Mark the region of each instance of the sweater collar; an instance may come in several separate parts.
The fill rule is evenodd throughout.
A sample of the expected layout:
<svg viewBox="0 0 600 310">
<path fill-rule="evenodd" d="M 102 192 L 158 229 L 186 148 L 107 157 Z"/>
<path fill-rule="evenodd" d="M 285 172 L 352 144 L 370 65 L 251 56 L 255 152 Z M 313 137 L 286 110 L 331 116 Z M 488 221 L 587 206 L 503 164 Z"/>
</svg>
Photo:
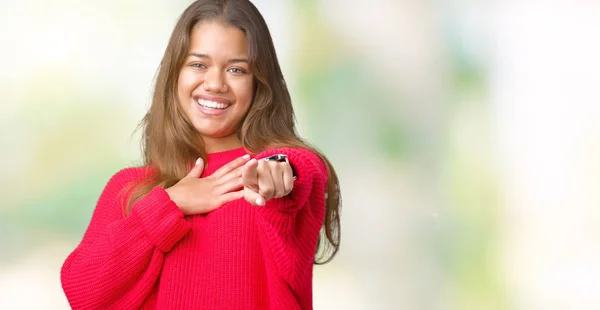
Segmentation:
<svg viewBox="0 0 600 310">
<path fill-rule="evenodd" d="M 216 152 L 207 154 L 206 162 L 207 161 L 205 169 L 203 173 L 203 178 L 210 175 L 223 166 L 231 161 L 248 153 L 246 149 L 242 147 L 238 148 L 220 152 Z"/>
</svg>

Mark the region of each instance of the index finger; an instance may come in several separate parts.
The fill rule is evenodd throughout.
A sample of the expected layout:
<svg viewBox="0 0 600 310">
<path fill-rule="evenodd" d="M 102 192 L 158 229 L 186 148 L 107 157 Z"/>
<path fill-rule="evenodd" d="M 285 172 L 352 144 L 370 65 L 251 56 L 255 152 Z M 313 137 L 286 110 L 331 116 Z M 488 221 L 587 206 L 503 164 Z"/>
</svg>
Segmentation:
<svg viewBox="0 0 600 310">
<path fill-rule="evenodd" d="M 233 160 L 220 168 L 212 175 L 216 177 L 216 178 L 220 178 L 227 174 L 228 173 L 242 166 L 250 159 L 250 155 L 247 154 L 243 156 Z"/>
<path fill-rule="evenodd" d="M 242 173 L 242 180 L 244 187 L 247 187 L 255 191 L 259 190 L 258 189 L 258 172 L 257 168 L 258 164 L 256 159 L 254 159 L 247 162 Z"/>
</svg>

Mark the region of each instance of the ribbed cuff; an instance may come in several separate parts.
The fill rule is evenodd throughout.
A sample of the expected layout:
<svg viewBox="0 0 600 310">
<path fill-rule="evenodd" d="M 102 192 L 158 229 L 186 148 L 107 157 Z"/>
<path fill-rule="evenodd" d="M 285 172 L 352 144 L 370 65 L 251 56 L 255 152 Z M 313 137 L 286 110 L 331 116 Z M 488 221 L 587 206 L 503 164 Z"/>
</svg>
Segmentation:
<svg viewBox="0 0 600 310">
<path fill-rule="evenodd" d="M 170 251 L 175 244 L 190 230 L 191 226 L 183 218 L 183 214 L 169 196 L 163 188 L 157 186 L 145 197 L 134 204 L 132 208 L 132 216 L 136 216 L 140 221 L 148 237 L 156 246 L 160 250 L 164 252 Z"/>
</svg>

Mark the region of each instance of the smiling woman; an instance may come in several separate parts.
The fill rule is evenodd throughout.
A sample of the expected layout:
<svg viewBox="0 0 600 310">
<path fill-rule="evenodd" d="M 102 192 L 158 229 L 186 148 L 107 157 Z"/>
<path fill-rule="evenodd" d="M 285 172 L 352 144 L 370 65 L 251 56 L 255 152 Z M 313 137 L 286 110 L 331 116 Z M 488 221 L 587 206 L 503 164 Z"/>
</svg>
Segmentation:
<svg viewBox="0 0 600 310">
<path fill-rule="evenodd" d="M 73 309 L 312 309 L 312 264 L 328 262 L 336 254 L 339 244 L 339 187 L 335 171 L 326 158 L 304 142 L 296 133 L 293 108 L 266 23 L 256 8 L 247 0 L 201 0 L 193 3 L 183 12 L 172 34 L 157 76 L 152 105 L 142 121 L 144 166 L 122 169 L 111 178 L 100 197 L 88 228 L 80 244 L 67 258 L 61 272 L 62 287 Z"/>
</svg>

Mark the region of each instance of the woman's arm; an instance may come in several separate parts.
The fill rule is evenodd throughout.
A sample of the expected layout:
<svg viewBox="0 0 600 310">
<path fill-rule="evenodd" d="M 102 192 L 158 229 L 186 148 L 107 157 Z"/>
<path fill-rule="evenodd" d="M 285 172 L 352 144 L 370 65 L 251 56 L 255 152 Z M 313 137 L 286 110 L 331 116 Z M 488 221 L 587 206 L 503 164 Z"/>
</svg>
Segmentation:
<svg viewBox="0 0 600 310">
<path fill-rule="evenodd" d="M 256 158 L 260 160 L 275 154 L 285 154 L 296 175 L 292 190 L 288 195 L 281 198 L 267 200 L 265 207 L 256 207 L 259 215 L 258 220 L 266 241 L 277 265 L 277 269 L 284 279 L 295 289 L 299 289 L 307 276 L 311 276 L 309 272 L 314 260 L 318 237 L 325 216 L 325 192 L 327 184 L 327 169 L 319 157 L 311 151 L 303 149 L 282 148 L 280 149 L 273 149 L 257 154 Z"/>
<path fill-rule="evenodd" d="M 134 204 L 130 215 L 124 218 L 121 195 L 130 182 L 138 181 L 146 177 L 142 168 L 129 168 L 116 173 L 108 183 L 100 197 L 88 228 L 79 246 L 68 256 L 61 270 L 61 280 L 64 291 L 73 309 L 137 309 L 149 295 L 160 273 L 165 253 L 169 251 L 189 230 L 190 226 L 183 218 L 183 214 L 162 188 L 156 187 L 146 196 Z"/>
</svg>

